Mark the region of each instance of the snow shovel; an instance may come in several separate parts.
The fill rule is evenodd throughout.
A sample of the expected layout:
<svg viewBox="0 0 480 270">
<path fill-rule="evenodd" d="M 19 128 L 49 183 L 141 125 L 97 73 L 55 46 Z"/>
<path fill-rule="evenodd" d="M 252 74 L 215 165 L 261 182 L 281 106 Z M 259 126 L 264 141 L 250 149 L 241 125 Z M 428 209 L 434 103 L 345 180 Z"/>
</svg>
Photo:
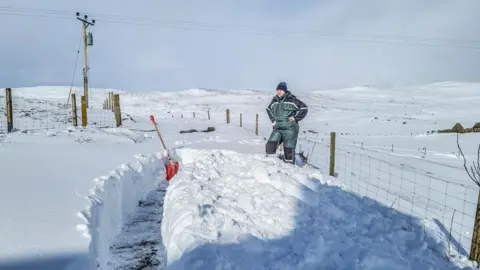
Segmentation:
<svg viewBox="0 0 480 270">
<path fill-rule="evenodd" d="M 157 125 L 155 121 L 155 119 L 153 115 L 152 116 L 151 114 L 150 119 L 152 122 L 161 141 L 162 145 L 166 152 L 167 162 L 165 163 L 166 175 L 166 180 L 168 181 L 174 177 L 177 173 L 179 168 L 179 162 L 177 161 L 172 160 L 172 159 L 168 150 L 164 142 Z"/>
</svg>

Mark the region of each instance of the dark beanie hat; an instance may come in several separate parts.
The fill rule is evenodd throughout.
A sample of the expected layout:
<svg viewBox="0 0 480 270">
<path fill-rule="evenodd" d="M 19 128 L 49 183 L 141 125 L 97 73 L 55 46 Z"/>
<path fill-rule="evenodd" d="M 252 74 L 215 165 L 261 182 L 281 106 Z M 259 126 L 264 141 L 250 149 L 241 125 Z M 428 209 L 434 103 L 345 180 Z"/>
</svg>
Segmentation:
<svg viewBox="0 0 480 270">
<path fill-rule="evenodd" d="M 288 88 L 286 82 L 281 82 L 276 86 L 278 87 L 275 89 L 280 90 L 288 91 Z"/>
</svg>

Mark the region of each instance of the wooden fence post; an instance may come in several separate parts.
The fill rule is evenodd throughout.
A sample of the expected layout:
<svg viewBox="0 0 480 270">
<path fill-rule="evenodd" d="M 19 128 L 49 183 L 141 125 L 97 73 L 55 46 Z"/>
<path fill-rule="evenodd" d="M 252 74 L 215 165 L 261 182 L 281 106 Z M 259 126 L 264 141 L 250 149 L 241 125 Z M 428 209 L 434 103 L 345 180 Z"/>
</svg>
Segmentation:
<svg viewBox="0 0 480 270">
<path fill-rule="evenodd" d="M 121 115 L 120 102 L 120 98 L 119 94 L 115 94 L 114 97 L 114 110 L 116 122 L 116 126 L 118 127 L 122 125 Z"/>
<path fill-rule="evenodd" d="M 207 110 L 208 120 L 210 120 L 210 114 L 209 110 Z"/>
<path fill-rule="evenodd" d="M 471 247 L 469 257 L 470 260 L 473 260 L 479 262 L 480 256 L 480 191 L 479 191 L 475 216 L 473 232 L 472 236 Z"/>
<path fill-rule="evenodd" d="M 256 114 L 256 119 L 255 134 L 258 135 L 259 135 L 259 127 L 258 129 L 259 125 L 259 116 L 260 115 Z"/>
<path fill-rule="evenodd" d="M 81 96 L 81 106 L 82 122 L 82 126 L 85 127 L 87 126 L 87 103 L 86 98 L 85 96 Z"/>
<path fill-rule="evenodd" d="M 244 126 L 241 124 L 243 124 L 242 121 L 242 113 L 240 113 L 240 127 Z"/>
<path fill-rule="evenodd" d="M 226 109 L 226 119 L 228 125 L 230 122 L 230 110 L 228 109 Z"/>
<path fill-rule="evenodd" d="M 334 176 L 335 170 L 335 146 L 336 134 L 335 132 L 331 132 L 330 137 L 330 163 L 329 174 L 330 176 Z"/>
<path fill-rule="evenodd" d="M 195 112 L 193 112 L 193 118 L 195 118 Z"/>
<path fill-rule="evenodd" d="M 6 100 L 7 126 L 7 132 L 9 133 L 13 131 L 13 100 L 12 95 L 11 88 L 6 88 Z"/>
<path fill-rule="evenodd" d="M 78 126 L 77 115 L 76 99 L 76 95 L 74 92 L 72 95 L 71 93 L 72 107 L 72 120 L 73 126 L 77 127 Z"/>
<path fill-rule="evenodd" d="M 115 102 L 114 98 L 114 94 L 115 93 L 111 92 L 109 94 L 110 103 L 109 108 L 113 113 L 115 109 L 114 106 L 115 108 L 114 102 Z"/>
</svg>

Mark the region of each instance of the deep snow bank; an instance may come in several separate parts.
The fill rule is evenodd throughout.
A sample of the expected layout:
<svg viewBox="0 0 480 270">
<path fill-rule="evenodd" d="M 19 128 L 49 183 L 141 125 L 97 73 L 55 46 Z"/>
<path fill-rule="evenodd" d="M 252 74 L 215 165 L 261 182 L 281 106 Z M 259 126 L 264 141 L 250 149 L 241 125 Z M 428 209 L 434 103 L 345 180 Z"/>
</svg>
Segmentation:
<svg viewBox="0 0 480 270">
<path fill-rule="evenodd" d="M 183 160 L 182 171 L 170 182 L 164 202 L 164 209 L 161 232 L 166 252 L 168 269 L 454 269 L 471 267 L 471 263 L 459 260 L 449 261 L 445 256 L 447 239 L 444 233 L 433 223 L 418 220 L 369 199 L 348 192 L 339 187 L 335 179 L 322 177 L 314 170 L 287 165 L 275 158 L 266 158 L 262 155 L 247 155 L 225 150 L 196 150 L 182 149 L 177 152 Z"/>
<path fill-rule="evenodd" d="M 85 223 L 78 225 L 78 230 L 82 231 L 86 237 L 91 239 L 89 250 L 91 261 L 90 269 L 96 269 L 97 265 L 101 269 L 105 269 L 105 265 L 110 259 L 110 253 L 109 249 L 115 236 L 119 233 L 127 217 L 132 214 L 140 200 L 145 198 L 149 192 L 153 190 L 158 183 L 164 179 L 164 170 L 162 158 L 160 154 L 154 154 L 149 156 L 139 155 L 135 156 L 137 162 L 122 165 L 108 175 L 94 179 L 95 185 L 89 197 L 89 206 L 78 214 L 85 220 Z"/>
</svg>

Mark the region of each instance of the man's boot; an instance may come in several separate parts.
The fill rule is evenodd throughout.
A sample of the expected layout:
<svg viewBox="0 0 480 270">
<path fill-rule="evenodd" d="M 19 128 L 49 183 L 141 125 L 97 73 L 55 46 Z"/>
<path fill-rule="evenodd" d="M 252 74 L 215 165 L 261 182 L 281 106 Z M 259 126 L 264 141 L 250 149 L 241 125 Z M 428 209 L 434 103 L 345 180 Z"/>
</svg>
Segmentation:
<svg viewBox="0 0 480 270">
<path fill-rule="evenodd" d="M 277 146 L 278 146 L 278 142 L 272 141 L 268 141 L 265 146 L 266 153 L 266 157 L 272 156 L 276 154 Z"/>
<path fill-rule="evenodd" d="M 291 163 L 291 164 L 295 165 L 295 157 L 294 148 L 290 148 L 284 147 L 284 156 L 283 161 L 287 163 Z"/>
</svg>

